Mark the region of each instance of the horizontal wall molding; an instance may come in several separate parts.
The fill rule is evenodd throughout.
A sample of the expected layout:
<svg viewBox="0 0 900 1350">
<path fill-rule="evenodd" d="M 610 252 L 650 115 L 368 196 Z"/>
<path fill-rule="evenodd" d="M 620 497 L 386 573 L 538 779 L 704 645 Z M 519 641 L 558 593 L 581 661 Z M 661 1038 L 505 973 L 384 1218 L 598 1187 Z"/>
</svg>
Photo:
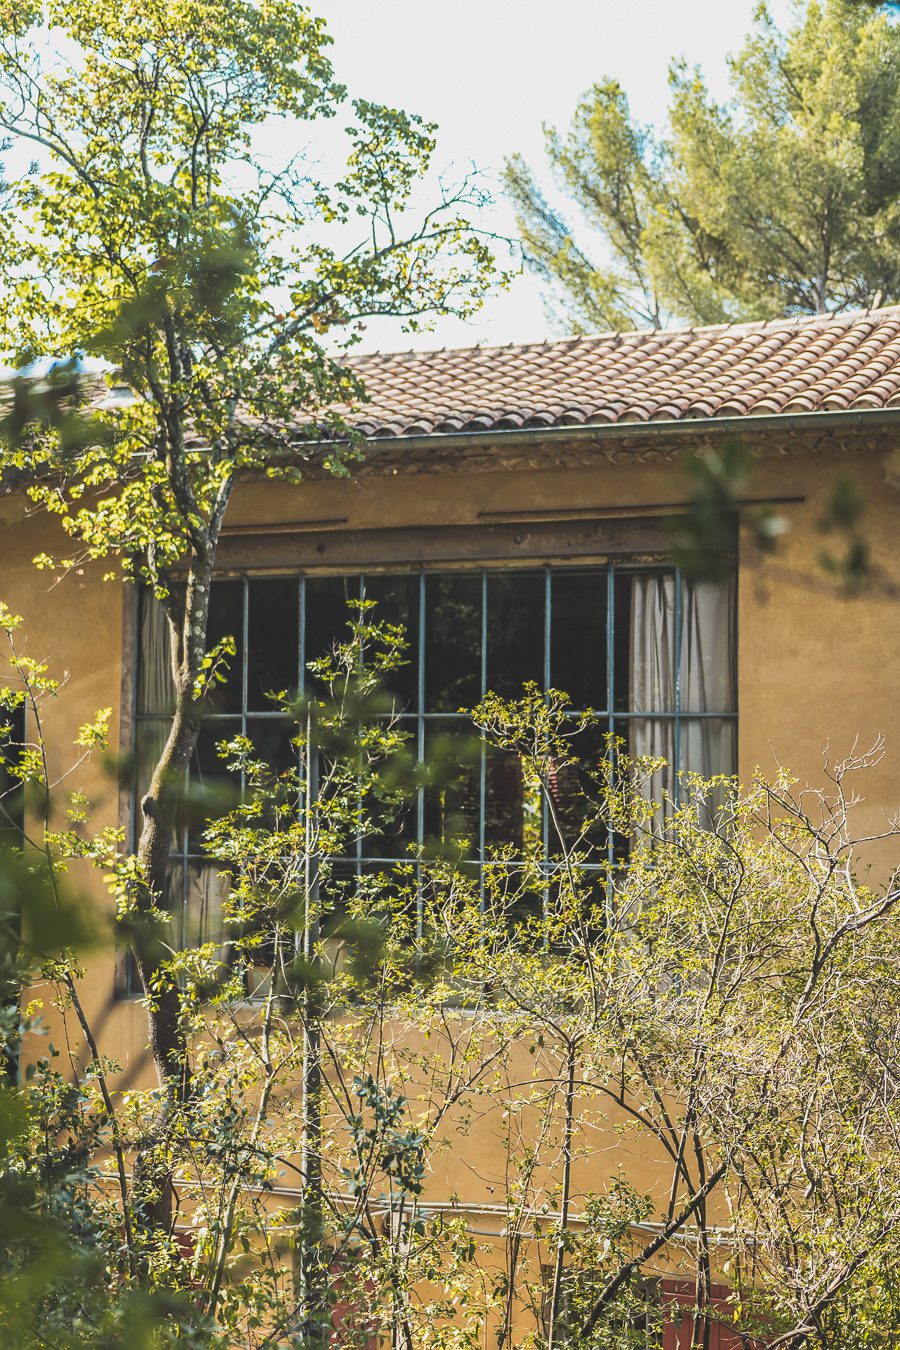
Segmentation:
<svg viewBox="0 0 900 1350">
<path fill-rule="evenodd" d="M 668 522 L 663 516 L 638 518 L 534 519 L 473 524 L 374 528 L 348 530 L 329 527 L 314 531 L 308 523 L 274 533 L 243 526 L 222 538 L 218 555 L 219 570 L 249 571 L 282 568 L 302 570 L 346 570 L 514 562 L 544 563 L 591 558 L 601 559 L 631 556 L 665 556 L 669 547 Z"/>
</svg>

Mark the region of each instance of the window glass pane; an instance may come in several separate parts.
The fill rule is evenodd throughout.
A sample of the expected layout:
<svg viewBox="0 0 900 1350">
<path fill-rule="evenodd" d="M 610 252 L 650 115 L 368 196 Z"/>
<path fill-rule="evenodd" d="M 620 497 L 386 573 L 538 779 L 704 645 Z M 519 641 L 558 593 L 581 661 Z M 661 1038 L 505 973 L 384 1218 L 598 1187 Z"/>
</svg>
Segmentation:
<svg viewBox="0 0 900 1350">
<path fill-rule="evenodd" d="M 362 861 L 357 895 L 366 897 L 370 913 L 373 909 L 380 910 L 390 920 L 393 916 L 403 914 L 408 919 L 415 917 L 421 895 L 427 885 L 427 875 L 413 862 L 392 862 Z"/>
<path fill-rule="evenodd" d="M 615 708 L 622 711 L 675 712 L 675 578 L 672 572 L 639 572 L 616 577 L 615 652 Z"/>
<path fill-rule="evenodd" d="M 167 865 L 167 886 L 166 903 L 171 918 L 167 940 L 172 942 L 174 947 L 179 948 L 186 946 L 185 902 L 187 883 L 187 862 L 181 857 L 171 857 Z M 135 988 L 139 988 L 140 981 L 135 970 Z"/>
<path fill-rule="evenodd" d="M 242 700 L 243 668 L 243 584 L 240 580 L 214 581 L 211 587 L 207 637 L 207 650 L 211 650 L 223 637 L 230 636 L 234 639 L 235 653 L 220 669 L 221 680 L 211 685 L 207 697 L 208 707 L 217 712 L 240 712 Z"/>
<path fill-rule="evenodd" d="M 551 633 L 550 680 L 553 687 L 569 694 L 574 708 L 605 710 L 607 702 L 607 577 L 605 572 L 589 571 L 551 573 Z"/>
<path fill-rule="evenodd" d="M 205 721 L 201 726 L 189 773 L 189 789 L 187 807 L 190 842 L 192 846 L 200 844 L 207 822 L 233 809 L 240 799 L 241 786 L 240 775 L 228 769 L 217 748 L 219 744 L 241 734 L 241 722 L 235 718 L 217 718 Z"/>
<path fill-rule="evenodd" d="M 253 745 L 254 757 L 267 765 L 273 776 L 277 777 L 290 770 L 297 770 L 299 763 L 299 750 L 292 742 L 299 733 L 297 724 L 286 718 L 259 718 L 247 717 L 247 735 Z"/>
<path fill-rule="evenodd" d="M 646 778 L 642 774 L 638 780 L 640 793 L 659 808 L 660 816 L 669 814 L 671 806 L 664 797 L 672 797 L 674 793 L 675 731 L 674 719 L 666 717 L 650 718 L 633 718 L 617 723 L 615 732 L 624 742 L 628 753 L 633 760 L 641 756 L 665 759 L 665 766 Z"/>
<path fill-rule="evenodd" d="M 136 725 L 134 754 L 133 781 L 135 786 L 133 810 L 135 839 L 139 839 L 143 826 L 141 803 L 149 788 L 151 777 L 168 739 L 172 723 L 167 719 L 139 719 Z M 173 828 L 173 846 L 177 846 L 177 842 L 180 838 L 180 823 L 177 819 Z"/>
<path fill-rule="evenodd" d="M 138 667 L 137 708 L 138 713 L 168 713 L 174 707 L 174 689 L 171 672 L 169 625 L 164 608 L 148 588 L 141 588 L 139 602 Z"/>
<path fill-rule="evenodd" d="M 681 763 L 684 769 L 696 772 L 708 779 L 723 775 L 731 777 L 737 770 L 737 722 L 733 719 L 683 719 L 680 728 Z M 728 794 L 727 788 L 720 786 L 709 793 L 698 805 L 702 822 L 709 828 L 715 827 L 717 813 L 725 808 Z"/>
<path fill-rule="evenodd" d="M 188 948 L 212 941 L 219 945 L 221 959 L 225 960 L 226 925 L 224 920 L 223 907 L 228 891 L 228 877 L 216 867 L 202 860 L 194 858 L 186 862 L 186 893 L 181 943 L 182 947 Z"/>
<path fill-rule="evenodd" d="M 528 925 L 541 918 L 544 911 L 544 899 L 546 880 L 539 868 L 526 868 L 514 863 L 487 862 L 484 867 L 484 885 L 485 903 L 488 909 L 503 913 L 512 925 Z"/>
<path fill-rule="evenodd" d="M 524 682 L 530 680 L 544 686 L 544 577 L 542 573 L 522 573 L 509 572 L 490 574 L 488 579 L 487 614 L 487 690 L 507 697 L 518 697 L 521 693 Z"/>
<path fill-rule="evenodd" d="M 582 862 L 602 862 L 607 848 L 608 830 L 604 820 L 598 819 L 602 797 L 602 766 L 608 754 L 606 723 L 585 727 L 571 737 L 569 744 L 574 763 L 563 758 L 549 768 L 548 789 L 552 807 L 548 814 L 548 853 L 553 858 L 562 859 L 577 853 Z"/>
<path fill-rule="evenodd" d="M 486 754 L 485 797 L 485 845 L 488 850 L 511 847 L 517 857 L 533 856 L 543 850 L 543 800 L 539 782 L 525 761 L 518 754 L 489 747 Z"/>
<path fill-rule="evenodd" d="M 409 847 L 417 842 L 417 802 L 407 798 L 383 806 L 372 831 L 362 838 L 362 856 L 369 859 L 402 859 L 410 856 Z"/>
<path fill-rule="evenodd" d="M 330 859 L 323 864 L 319 886 L 319 897 L 320 919 L 322 931 L 327 934 L 333 930 L 334 926 L 344 917 L 357 889 L 357 864 L 351 860 L 341 860 L 335 861 Z"/>
<path fill-rule="evenodd" d="M 365 577 L 365 597 L 376 602 L 376 608 L 371 613 L 374 620 L 402 627 L 405 635 L 405 660 L 398 669 L 387 672 L 383 681 L 384 688 L 394 703 L 404 710 L 415 710 L 418 706 L 418 641 L 419 619 L 419 577 L 411 575 L 378 575 Z"/>
<path fill-rule="evenodd" d="M 721 581 L 683 581 L 681 615 L 681 711 L 733 711 L 736 706 L 736 654 L 734 638 L 735 626 L 736 577 L 733 575 Z"/>
<path fill-rule="evenodd" d="M 426 656 L 425 689 L 427 710 L 453 712 L 474 706 L 478 702 L 481 692 L 482 585 L 480 573 L 426 575 Z"/>
<path fill-rule="evenodd" d="M 720 775 L 733 775 L 736 771 L 736 721 L 732 719 L 707 718 L 697 719 L 686 718 L 680 721 L 680 746 L 682 767 L 708 778 Z"/>
<path fill-rule="evenodd" d="M 404 858 L 409 856 L 409 846 L 417 841 L 418 807 L 417 788 L 419 777 L 416 740 L 417 720 L 413 717 L 403 717 L 393 722 L 379 721 L 374 730 L 388 731 L 402 739 L 396 751 L 379 763 L 377 769 L 375 791 L 368 794 L 363 807 L 372 824 L 361 841 L 363 856 L 370 858 Z"/>
<path fill-rule="evenodd" d="M 274 824 L 277 811 L 284 826 L 285 818 L 292 819 L 298 807 L 300 794 L 299 773 L 299 750 L 294 741 L 298 734 L 297 724 L 286 719 L 248 717 L 246 733 L 253 745 L 253 758 L 266 766 L 262 790 L 267 798 L 260 824 Z M 245 784 L 245 796 L 249 797 L 251 792 L 250 784 Z"/>
<path fill-rule="evenodd" d="M 610 906 L 610 871 L 608 861 L 604 860 L 595 864 L 583 865 L 569 869 L 557 863 L 550 872 L 546 892 L 548 913 L 552 915 L 561 912 L 571 917 L 576 912 L 585 926 L 582 932 L 589 940 L 598 940 L 608 925 Z M 552 943 L 555 950 L 565 953 L 568 943 Z"/>
<path fill-rule="evenodd" d="M 349 637 L 349 623 L 355 615 L 349 605 L 360 597 L 360 580 L 358 576 L 344 577 L 308 577 L 305 586 L 305 657 L 307 668 L 305 677 L 310 688 L 323 693 L 323 682 L 309 673 L 309 663 L 328 655 L 337 644 L 345 643 Z"/>
<path fill-rule="evenodd" d="M 481 745 L 470 724 L 461 719 L 448 719 L 429 724 L 425 744 L 425 759 L 428 784 L 425 793 L 425 845 L 453 853 L 461 846 L 466 857 L 477 857 L 479 834 Z"/>
<path fill-rule="evenodd" d="M 612 660 L 613 664 L 614 710 L 627 711 L 629 707 L 631 658 L 631 620 L 632 576 L 617 571 L 614 576 L 614 623 Z"/>
<path fill-rule="evenodd" d="M 248 584 L 248 676 L 247 707 L 252 710 L 273 710 L 279 703 L 269 695 L 296 691 L 298 682 L 299 656 L 299 590 L 297 578 L 254 580 Z"/>
</svg>

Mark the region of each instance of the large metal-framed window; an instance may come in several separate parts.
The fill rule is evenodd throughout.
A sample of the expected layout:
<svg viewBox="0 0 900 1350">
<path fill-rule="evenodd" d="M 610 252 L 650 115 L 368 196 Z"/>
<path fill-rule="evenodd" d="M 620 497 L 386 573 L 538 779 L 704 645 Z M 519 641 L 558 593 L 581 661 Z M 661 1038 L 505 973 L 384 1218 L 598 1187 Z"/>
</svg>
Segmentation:
<svg viewBox="0 0 900 1350">
<path fill-rule="evenodd" d="M 225 578 L 213 583 L 209 642 L 230 633 L 238 649 L 226 683 L 215 688 L 189 776 L 205 790 L 223 780 L 216 744 L 239 734 L 250 737 L 261 757 L 278 769 L 291 763 L 290 726 L 269 695 L 311 687 L 310 661 L 325 654 L 346 629 L 349 601 L 374 599 L 378 616 L 405 627 L 409 661 L 390 680 L 391 711 L 423 762 L 451 744 L 471 743 L 471 728 L 461 709 L 475 705 L 487 691 L 515 696 L 526 680 L 568 692 L 572 719 L 589 707 L 596 714 L 596 729 L 584 734 L 584 757 L 597 759 L 606 734 L 621 737 L 633 752 L 665 757 L 673 769 L 655 790 L 678 795 L 678 769 L 695 769 L 705 774 L 735 772 L 737 722 L 735 576 L 718 583 L 694 583 L 672 565 L 621 563 L 560 565 Z M 549 871 L 553 849 L 546 802 L 536 814 L 514 762 L 482 745 L 460 757 L 456 781 L 419 789 L 415 800 L 376 838 L 357 838 L 354 852 L 334 861 L 334 876 L 345 881 L 381 870 L 453 829 L 467 837 L 469 858 L 484 882 L 485 866 L 514 868 L 517 846 L 540 839 Z M 154 601 L 143 598 L 140 617 L 140 656 L 135 708 L 139 783 L 167 734 L 168 667 L 159 658 L 160 615 Z M 203 858 L 200 823 L 186 822 L 173 842 L 170 862 L 172 895 L 181 899 L 181 940 L 189 944 L 216 929 L 218 901 L 215 876 Z M 609 839 L 607 863 L 614 860 L 615 840 Z"/>
</svg>

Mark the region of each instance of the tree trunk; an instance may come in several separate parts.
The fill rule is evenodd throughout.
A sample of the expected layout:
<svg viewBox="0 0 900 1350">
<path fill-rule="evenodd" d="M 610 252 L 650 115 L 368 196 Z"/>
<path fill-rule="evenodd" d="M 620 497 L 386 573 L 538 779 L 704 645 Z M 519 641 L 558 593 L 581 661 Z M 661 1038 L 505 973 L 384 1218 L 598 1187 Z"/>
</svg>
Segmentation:
<svg viewBox="0 0 900 1350">
<path fill-rule="evenodd" d="M 574 1039 L 568 1042 L 566 1049 L 566 1078 L 564 1102 L 563 1143 L 563 1169 L 560 1210 L 560 1223 L 553 1268 L 546 1342 L 547 1350 L 555 1350 L 567 1337 L 561 1332 L 563 1280 L 570 1201 L 573 1147 L 576 1059 L 576 1044 Z"/>
<path fill-rule="evenodd" d="M 327 1345 L 331 1333 L 328 1296 L 331 1274 L 323 1238 L 324 1216 L 322 1200 L 322 1093 L 320 995 L 310 977 L 310 966 L 315 959 L 319 930 L 318 904 L 319 891 L 318 829 L 314 814 L 319 793 L 317 730 L 315 709 L 312 704 L 307 714 L 306 743 L 306 807 L 304 901 L 303 933 L 297 935 L 306 968 L 306 980 L 301 999 L 301 1018 L 303 1041 L 301 1165 L 303 1194 L 301 1201 L 297 1259 L 300 1293 L 300 1330 L 310 1346 Z"/>
<path fill-rule="evenodd" d="M 176 934 L 169 927 L 162 933 L 152 916 L 155 909 L 169 912 L 168 867 L 170 844 L 186 776 L 200 731 L 200 714 L 195 687 L 206 651 L 206 637 L 212 566 L 191 572 L 187 582 L 183 618 L 178 625 L 170 615 L 171 664 L 176 693 L 176 703 L 169 736 L 141 803 L 142 829 L 136 852 L 144 881 L 138 901 L 138 922 L 132 938 L 132 949 L 148 1008 L 149 1044 L 160 1090 L 160 1101 L 156 1116 L 140 1144 L 135 1161 L 132 1198 L 137 1216 L 149 1227 L 169 1233 L 172 1225 L 173 1199 L 171 1166 L 158 1158 L 157 1151 L 165 1142 L 174 1116 L 189 1100 L 191 1087 L 190 1050 L 181 1018 L 182 1004 L 180 987 L 165 969 Z"/>
</svg>

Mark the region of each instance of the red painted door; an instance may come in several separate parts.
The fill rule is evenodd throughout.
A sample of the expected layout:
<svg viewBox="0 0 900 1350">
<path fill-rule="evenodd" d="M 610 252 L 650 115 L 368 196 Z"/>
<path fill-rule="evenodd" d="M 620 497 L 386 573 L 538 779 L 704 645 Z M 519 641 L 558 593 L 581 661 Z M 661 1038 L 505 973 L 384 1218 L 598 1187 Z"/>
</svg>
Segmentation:
<svg viewBox="0 0 900 1350">
<path fill-rule="evenodd" d="M 662 1341 L 662 1350 L 692 1350 L 693 1310 L 696 1298 L 696 1287 L 693 1281 L 670 1278 L 664 1278 L 659 1286 L 663 1308 L 669 1315 L 665 1324 Z M 728 1318 L 730 1289 L 726 1286 L 714 1284 L 711 1288 L 711 1302 L 714 1309 L 721 1309 L 723 1322 L 710 1318 L 709 1350 L 744 1350 L 744 1342 L 736 1332 L 722 1323 Z M 685 1309 L 680 1317 L 677 1311 L 680 1306 Z"/>
</svg>

